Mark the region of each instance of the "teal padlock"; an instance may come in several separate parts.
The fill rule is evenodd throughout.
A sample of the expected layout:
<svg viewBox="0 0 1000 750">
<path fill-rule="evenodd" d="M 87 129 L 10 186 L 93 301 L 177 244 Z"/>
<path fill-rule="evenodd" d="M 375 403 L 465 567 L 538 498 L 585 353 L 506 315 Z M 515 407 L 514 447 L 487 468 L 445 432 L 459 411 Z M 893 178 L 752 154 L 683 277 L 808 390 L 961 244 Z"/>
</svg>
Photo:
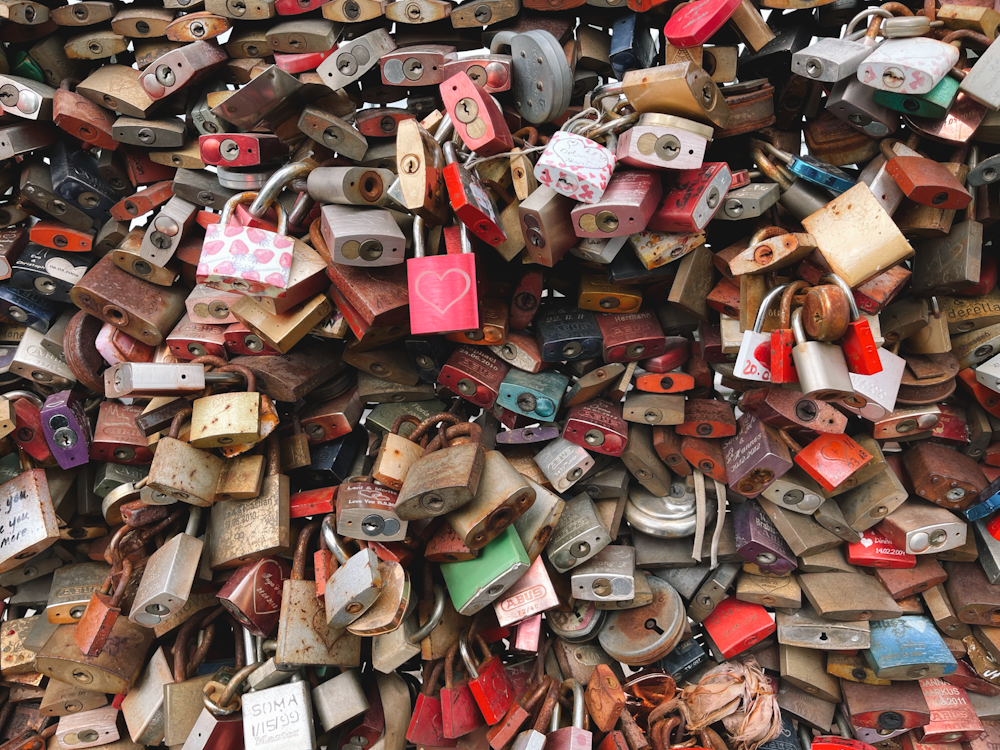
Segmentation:
<svg viewBox="0 0 1000 750">
<path fill-rule="evenodd" d="M 946 75 L 931 91 L 925 94 L 917 95 L 878 90 L 874 94 L 874 101 L 896 111 L 909 115 L 939 119 L 944 117 L 956 99 L 960 84 L 958 80 Z"/>
<path fill-rule="evenodd" d="M 497 403 L 504 408 L 538 421 L 552 421 L 564 396 L 568 383 L 568 377 L 554 371 L 545 371 L 537 373 L 529 373 L 512 367 L 499 386 Z"/>
<path fill-rule="evenodd" d="M 455 609 L 462 615 L 473 615 L 497 599 L 506 591 L 529 569 L 529 558 L 515 527 L 511 525 L 495 539 L 484 547 L 477 558 L 458 562 L 441 564 L 441 570 Z"/>
</svg>

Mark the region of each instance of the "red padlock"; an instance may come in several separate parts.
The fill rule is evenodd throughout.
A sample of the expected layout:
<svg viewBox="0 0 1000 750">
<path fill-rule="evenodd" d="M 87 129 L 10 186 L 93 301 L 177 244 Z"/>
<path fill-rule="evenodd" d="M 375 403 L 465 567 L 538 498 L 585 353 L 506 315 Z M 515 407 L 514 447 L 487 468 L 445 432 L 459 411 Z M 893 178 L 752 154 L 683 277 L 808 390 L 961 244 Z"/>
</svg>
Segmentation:
<svg viewBox="0 0 1000 750">
<path fill-rule="evenodd" d="M 288 148 L 278 136 L 271 134 L 225 133 L 221 134 L 200 135 L 199 140 L 200 157 L 205 164 L 229 168 L 257 166 L 277 161 L 287 157 Z"/>
<path fill-rule="evenodd" d="M 442 703 L 440 695 L 434 696 L 434 689 L 442 675 L 445 663 L 440 660 L 436 662 L 429 662 L 424 666 L 421 690 L 416 699 L 406 735 L 408 741 L 419 746 L 425 746 L 446 748 L 457 747 L 457 740 L 445 737 L 443 733 Z"/>
<path fill-rule="evenodd" d="M 515 698 L 514 687 L 504 665 L 497 656 L 490 653 L 489 648 L 482 636 L 476 635 L 475 640 L 484 660 L 477 665 L 469 648 L 465 632 L 460 638 L 459 645 L 463 660 L 470 675 L 469 687 L 487 724 L 492 725 L 497 724 L 504 716 Z"/>
<path fill-rule="evenodd" d="M 737 600 L 733 595 L 720 602 L 702 624 L 714 657 L 721 662 L 750 648 L 776 631 L 776 624 L 763 605 Z"/>
<path fill-rule="evenodd" d="M 771 370 L 771 383 L 798 383 L 798 376 L 792 355 L 792 351 L 796 344 L 791 326 L 791 313 L 793 298 L 795 294 L 809 287 L 808 283 L 800 279 L 789 284 L 782 294 L 780 309 L 779 327 L 771 331 L 770 352 Z"/>
<path fill-rule="evenodd" d="M 624 420 L 622 404 L 600 399 L 595 399 L 573 407 L 567 416 L 562 438 L 581 446 L 588 450 L 612 456 L 621 456 L 628 441 L 628 423 Z"/>
<path fill-rule="evenodd" d="M 700 47 L 726 23 L 740 5 L 740 0 L 700 0 L 688 4 L 676 11 L 664 27 L 664 35 L 670 44 L 678 48 Z"/>
<path fill-rule="evenodd" d="M 452 142 L 446 142 L 442 148 L 446 163 L 443 173 L 446 188 L 452 208 L 462 223 L 477 237 L 491 246 L 496 247 L 506 242 L 507 238 L 499 222 L 495 205 L 475 174 L 458 162 L 455 147 Z"/>
<path fill-rule="evenodd" d="M 847 435 L 822 433 L 794 457 L 794 462 L 829 492 L 834 490 L 850 477 L 853 473 L 872 460 L 872 455 Z"/>
<path fill-rule="evenodd" d="M 867 529 L 861 533 L 861 541 L 848 544 L 846 556 L 849 563 L 856 566 L 886 568 L 909 569 L 916 567 L 916 557 L 895 546 L 889 539 L 874 529 Z"/>
<path fill-rule="evenodd" d="M 846 332 L 839 342 L 846 358 L 849 371 L 861 375 L 875 375 L 883 370 L 879 354 L 868 321 L 861 316 L 851 289 L 843 279 L 834 274 L 828 274 L 823 277 L 823 282 L 832 282 L 842 290 L 850 305 L 850 319 Z"/>
<path fill-rule="evenodd" d="M 445 660 L 445 687 L 440 690 L 444 738 L 454 739 L 466 735 L 484 724 L 484 720 L 470 687 L 468 678 L 456 684 L 454 680 L 454 662 L 458 652 L 459 644 L 455 643 L 449 648 Z"/>
</svg>

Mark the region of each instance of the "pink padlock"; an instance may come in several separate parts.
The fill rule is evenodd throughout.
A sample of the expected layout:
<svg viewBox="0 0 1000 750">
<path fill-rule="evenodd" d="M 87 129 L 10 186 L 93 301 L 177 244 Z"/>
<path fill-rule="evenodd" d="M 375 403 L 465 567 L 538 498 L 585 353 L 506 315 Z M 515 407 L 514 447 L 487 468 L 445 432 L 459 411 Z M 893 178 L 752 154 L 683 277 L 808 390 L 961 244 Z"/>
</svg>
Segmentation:
<svg viewBox="0 0 1000 750">
<path fill-rule="evenodd" d="M 617 164 L 617 157 L 613 151 L 591 139 L 570 131 L 560 130 L 553 135 L 534 167 L 534 175 L 539 182 L 562 194 L 581 202 L 591 204 L 599 202 L 606 189 Z M 614 149 L 615 136 L 609 135 L 609 143 Z"/>
<path fill-rule="evenodd" d="M 286 235 L 288 228 L 287 214 L 279 204 L 275 203 L 279 220 L 277 233 L 262 228 L 242 226 L 231 221 L 236 204 L 253 201 L 257 194 L 252 192 L 238 193 L 227 201 L 218 223 L 207 228 L 196 273 L 197 282 L 213 288 L 248 295 L 278 298 L 284 296 L 288 285 L 295 241 Z"/>
</svg>

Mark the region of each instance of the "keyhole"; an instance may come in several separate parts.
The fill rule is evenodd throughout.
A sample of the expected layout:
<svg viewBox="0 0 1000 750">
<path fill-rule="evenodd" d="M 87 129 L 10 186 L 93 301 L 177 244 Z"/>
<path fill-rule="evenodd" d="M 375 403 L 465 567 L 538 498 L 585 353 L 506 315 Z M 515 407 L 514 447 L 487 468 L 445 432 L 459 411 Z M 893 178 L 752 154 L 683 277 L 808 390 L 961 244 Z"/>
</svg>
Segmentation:
<svg viewBox="0 0 1000 750">
<path fill-rule="evenodd" d="M 659 635 L 663 635 L 665 631 L 659 627 L 654 618 L 650 618 L 645 621 L 644 625 L 645 629 L 654 631 Z"/>
</svg>

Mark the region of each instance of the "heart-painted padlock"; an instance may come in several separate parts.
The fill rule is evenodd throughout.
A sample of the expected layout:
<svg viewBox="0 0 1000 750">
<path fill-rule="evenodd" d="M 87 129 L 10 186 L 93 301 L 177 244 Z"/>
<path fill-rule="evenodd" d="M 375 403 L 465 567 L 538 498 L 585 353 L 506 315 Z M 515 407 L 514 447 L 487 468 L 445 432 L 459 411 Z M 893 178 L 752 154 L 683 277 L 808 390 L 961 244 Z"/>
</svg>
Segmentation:
<svg viewBox="0 0 1000 750">
<path fill-rule="evenodd" d="M 773 303 L 781 298 L 783 292 L 788 285 L 783 284 L 773 288 L 764 296 L 756 317 L 753 329 L 744 332 L 734 367 L 734 375 L 742 379 L 766 382 L 771 382 L 772 334 L 763 332 L 763 327 L 768 310 Z"/>
<path fill-rule="evenodd" d="M 277 233 L 260 228 L 243 226 L 230 222 L 237 204 L 252 202 L 258 194 L 245 191 L 234 196 L 227 201 L 218 223 L 207 228 L 197 269 L 197 282 L 215 289 L 275 298 L 284 296 L 289 280 L 295 240 L 287 236 L 289 218 L 280 204 L 275 203 L 279 219 Z"/>
<path fill-rule="evenodd" d="M 553 136 L 535 164 L 534 175 L 539 182 L 564 195 L 578 201 L 589 204 L 597 203 L 603 195 L 617 164 L 617 158 L 615 154 L 616 138 L 613 133 L 608 133 L 608 147 L 603 146 L 590 138 L 569 130 L 559 130 Z M 595 137 L 599 134 L 591 121 L 582 121 L 570 126 Z"/>
</svg>

